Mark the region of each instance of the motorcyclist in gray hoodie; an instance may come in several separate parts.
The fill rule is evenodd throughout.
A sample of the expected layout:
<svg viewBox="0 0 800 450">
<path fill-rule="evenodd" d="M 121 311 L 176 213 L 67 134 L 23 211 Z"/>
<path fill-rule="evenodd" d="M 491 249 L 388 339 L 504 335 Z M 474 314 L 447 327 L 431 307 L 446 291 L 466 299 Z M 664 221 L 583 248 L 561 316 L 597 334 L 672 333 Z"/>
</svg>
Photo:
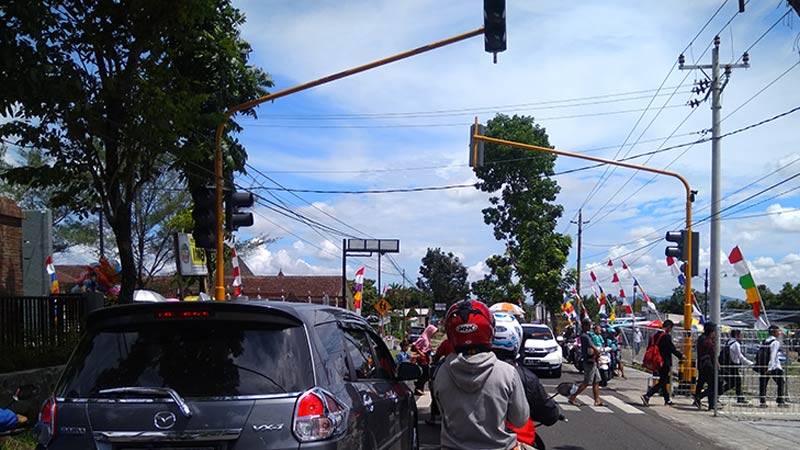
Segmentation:
<svg viewBox="0 0 800 450">
<path fill-rule="evenodd" d="M 448 338 L 455 348 L 455 353 L 449 355 L 438 371 L 434 384 L 434 391 L 442 413 L 442 427 L 440 441 L 443 449 L 474 450 L 509 450 L 517 445 L 516 434 L 506 428 L 506 421 L 517 427 L 523 427 L 529 416 L 529 409 L 521 379 L 514 367 L 497 359 L 491 351 L 494 329 L 494 319 L 485 304 L 474 300 L 465 300 L 452 305 L 444 318 Z"/>
</svg>

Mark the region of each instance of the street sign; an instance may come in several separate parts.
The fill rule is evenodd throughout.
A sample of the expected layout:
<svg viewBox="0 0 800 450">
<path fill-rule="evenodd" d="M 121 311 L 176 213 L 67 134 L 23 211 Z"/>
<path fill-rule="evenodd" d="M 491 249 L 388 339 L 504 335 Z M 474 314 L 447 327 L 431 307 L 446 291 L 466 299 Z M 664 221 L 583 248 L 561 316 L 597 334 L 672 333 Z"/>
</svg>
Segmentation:
<svg viewBox="0 0 800 450">
<path fill-rule="evenodd" d="M 375 306 L 375 308 L 379 315 L 383 316 L 384 315 L 391 309 L 391 305 L 385 300 L 387 299 L 382 298 Z"/>
<path fill-rule="evenodd" d="M 434 310 L 437 311 L 445 311 L 446 309 L 446 303 L 435 303 L 434 306 Z"/>
</svg>

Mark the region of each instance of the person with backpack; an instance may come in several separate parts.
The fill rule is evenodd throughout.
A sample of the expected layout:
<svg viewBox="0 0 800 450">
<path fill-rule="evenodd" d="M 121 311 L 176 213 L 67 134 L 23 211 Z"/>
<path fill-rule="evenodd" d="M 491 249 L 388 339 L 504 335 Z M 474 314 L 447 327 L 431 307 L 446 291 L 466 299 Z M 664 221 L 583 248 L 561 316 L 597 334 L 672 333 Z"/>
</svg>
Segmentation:
<svg viewBox="0 0 800 450">
<path fill-rule="evenodd" d="M 759 380 L 759 388 L 760 406 L 763 408 L 767 407 L 766 400 L 766 392 L 770 377 L 774 380 L 777 385 L 777 403 L 778 407 L 788 407 L 784 393 L 784 383 L 782 367 L 778 357 L 782 345 L 778 339 L 781 331 L 777 326 L 771 325 L 768 329 L 770 336 L 762 342 L 756 356 L 756 366 L 759 370 L 760 375 Z"/>
<path fill-rule="evenodd" d="M 737 329 L 733 329 L 730 334 L 730 338 L 723 346 L 719 355 L 720 372 L 724 373 L 722 393 L 730 389 L 735 389 L 738 404 L 748 404 L 742 393 L 742 375 L 740 369 L 742 365 L 746 364 L 750 367 L 755 363 L 746 358 L 741 349 L 741 330 Z"/>
<path fill-rule="evenodd" d="M 650 339 L 648 347 L 648 352 L 650 352 L 650 348 L 654 348 L 654 352 L 660 356 L 661 360 L 661 365 L 656 371 L 659 378 L 658 382 L 649 389 L 641 398 L 642 402 L 644 406 L 649 406 L 649 401 L 651 397 L 660 391 L 665 401 L 665 405 L 670 406 L 674 404 L 670 399 L 670 393 L 667 387 L 671 379 L 672 354 L 682 360 L 684 356 L 681 352 L 676 349 L 672 340 L 671 335 L 674 325 L 673 321 L 666 319 L 662 325 L 662 330 L 653 335 Z M 647 359 L 647 352 L 644 357 Z"/>
<path fill-rule="evenodd" d="M 693 405 L 699 409 L 702 409 L 701 399 L 708 396 L 708 410 L 714 410 L 716 403 L 716 393 L 714 387 L 714 372 L 716 360 L 715 342 L 717 325 L 712 322 L 705 323 L 703 334 L 697 339 L 697 357 L 698 377 L 693 401 Z"/>
</svg>

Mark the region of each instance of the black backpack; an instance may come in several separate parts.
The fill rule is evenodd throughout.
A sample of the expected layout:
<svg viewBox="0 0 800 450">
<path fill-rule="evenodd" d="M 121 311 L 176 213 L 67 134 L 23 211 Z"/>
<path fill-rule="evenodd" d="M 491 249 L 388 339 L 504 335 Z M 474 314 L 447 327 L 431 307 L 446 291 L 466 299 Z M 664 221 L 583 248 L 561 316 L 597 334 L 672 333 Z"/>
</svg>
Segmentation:
<svg viewBox="0 0 800 450">
<path fill-rule="evenodd" d="M 734 340 L 732 339 L 726 342 L 722 347 L 721 351 L 720 351 L 718 359 L 720 367 L 729 366 L 733 365 L 730 355 L 730 349 Z"/>
<path fill-rule="evenodd" d="M 769 363 L 770 359 L 771 349 L 771 342 L 773 341 L 768 339 L 762 341 L 756 354 L 755 361 L 754 370 L 764 375 L 768 370 Z"/>
</svg>

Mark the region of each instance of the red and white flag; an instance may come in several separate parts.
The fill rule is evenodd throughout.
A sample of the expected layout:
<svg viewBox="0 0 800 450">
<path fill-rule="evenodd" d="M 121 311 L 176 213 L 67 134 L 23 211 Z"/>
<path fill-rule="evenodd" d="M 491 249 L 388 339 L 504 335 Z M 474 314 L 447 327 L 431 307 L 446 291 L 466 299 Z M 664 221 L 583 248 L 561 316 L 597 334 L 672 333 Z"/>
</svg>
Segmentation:
<svg viewBox="0 0 800 450">
<path fill-rule="evenodd" d="M 624 290 L 618 275 L 611 259 L 609 259 L 608 266 L 612 267 L 613 272 L 612 283 L 616 283 L 618 285 L 619 293 L 619 297 L 625 306 L 625 310 L 626 314 L 630 315 L 634 314 L 632 308 L 625 295 Z"/>
</svg>

